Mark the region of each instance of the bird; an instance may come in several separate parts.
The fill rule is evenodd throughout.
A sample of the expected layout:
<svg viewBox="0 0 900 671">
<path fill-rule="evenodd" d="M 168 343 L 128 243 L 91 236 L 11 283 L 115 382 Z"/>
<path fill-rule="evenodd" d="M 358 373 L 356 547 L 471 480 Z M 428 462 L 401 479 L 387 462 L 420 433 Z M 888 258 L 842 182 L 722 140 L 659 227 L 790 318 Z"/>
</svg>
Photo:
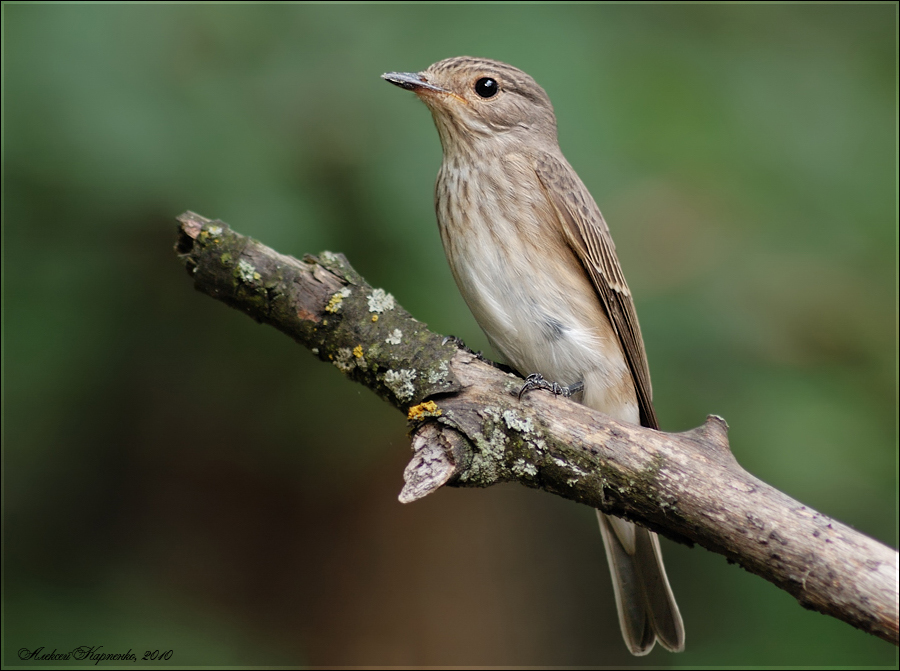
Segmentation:
<svg viewBox="0 0 900 671">
<path fill-rule="evenodd" d="M 563 393 L 618 420 L 658 429 L 646 354 L 633 300 L 617 257 L 609 228 L 591 195 L 559 149 L 555 112 L 546 91 L 527 73 L 497 60 L 464 56 L 440 60 L 421 72 L 391 72 L 381 75 L 386 81 L 413 92 L 431 111 L 444 153 L 435 186 L 435 207 L 441 239 L 454 279 L 467 305 L 494 348 L 517 372 L 529 376 L 525 388 L 542 387 Z M 658 537 L 643 527 L 596 511 L 613 582 L 619 622 L 627 648 L 636 656 L 648 654 L 657 642 L 673 653 L 684 650 L 684 626 L 663 565 Z"/>
</svg>

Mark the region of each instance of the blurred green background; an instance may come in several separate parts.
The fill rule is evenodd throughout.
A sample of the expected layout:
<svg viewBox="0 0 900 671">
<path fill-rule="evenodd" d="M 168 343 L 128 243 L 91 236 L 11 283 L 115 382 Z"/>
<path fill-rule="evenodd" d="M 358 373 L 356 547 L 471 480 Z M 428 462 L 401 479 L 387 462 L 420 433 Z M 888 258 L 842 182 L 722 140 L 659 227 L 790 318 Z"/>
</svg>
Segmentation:
<svg viewBox="0 0 900 671">
<path fill-rule="evenodd" d="M 409 449 L 404 417 L 283 336 L 196 292 L 173 252 L 177 214 L 188 209 L 222 220 L 286 254 L 340 250 L 373 285 L 383 287 L 436 332 L 458 334 L 477 350 L 488 346 L 452 284 L 434 222 L 432 190 L 441 148 L 426 107 L 378 77 L 387 70 L 417 71 L 444 57 L 467 54 L 506 60 L 533 75 L 555 102 L 562 148 L 609 220 L 640 315 L 663 429 L 686 430 L 714 412 L 728 419 L 734 454 L 747 469 L 793 497 L 891 545 L 897 546 L 897 5 L 464 5 L 3 5 L 4 127 L 3 233 L 4 667 L 18 663 L 18 649 L 102 646 L 104 652 L 175 650 L 170 665 L 255 665 L 895 665 L 896 647 L 799 606 L 790 596 L 714 554 L 664 541 L 669 574 L 687 626 L 687 652 L 632 659 L 621 642 L 599 533 L 591 510 L 520 486 L 445 491 L 406 507 L 396 502 Z"/>
</svg>

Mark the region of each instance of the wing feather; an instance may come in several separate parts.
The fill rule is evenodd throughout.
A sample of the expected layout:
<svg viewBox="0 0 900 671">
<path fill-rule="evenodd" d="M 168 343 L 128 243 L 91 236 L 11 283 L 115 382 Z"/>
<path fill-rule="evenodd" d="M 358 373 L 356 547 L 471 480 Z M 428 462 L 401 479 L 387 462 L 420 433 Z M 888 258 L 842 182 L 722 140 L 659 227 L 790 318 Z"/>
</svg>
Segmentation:
<svg viewBox="0 0 900 671">
<path fill-rule="evenodd" d="M 646 354 L 634 304 L 619 263 L 608 227 L 592 197 L 574 171 L 564 159 L 547 154 L 538 159 L 535 170 L 549 201 L 555 209 L 568 243 L 583 265 L 619 339 L 634 380 L 640 410 L 641 424 L 658 430 L 658 421 L 652 403 L 652 390 Z"/>
</svg>

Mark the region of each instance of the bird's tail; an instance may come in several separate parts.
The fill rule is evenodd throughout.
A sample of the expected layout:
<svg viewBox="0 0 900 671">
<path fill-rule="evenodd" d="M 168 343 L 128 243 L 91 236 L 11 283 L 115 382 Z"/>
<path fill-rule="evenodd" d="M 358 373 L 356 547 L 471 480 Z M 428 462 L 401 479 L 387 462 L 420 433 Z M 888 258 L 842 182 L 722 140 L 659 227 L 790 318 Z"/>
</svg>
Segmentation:
<svg viewBox="0 0 900 671">
<path fill-rule="evenodd" d="M 598 510 L 597 515 L 611 572 L 622 635 L 632 654 L 639 656 L 648 654 L 658 639 L 662 646 L 674 653 L 684 650 L 685 637 L 682 619 L 666 575 L 657 536 L 646 529 L 620 519 L 603 514 Z"/>
</svg>

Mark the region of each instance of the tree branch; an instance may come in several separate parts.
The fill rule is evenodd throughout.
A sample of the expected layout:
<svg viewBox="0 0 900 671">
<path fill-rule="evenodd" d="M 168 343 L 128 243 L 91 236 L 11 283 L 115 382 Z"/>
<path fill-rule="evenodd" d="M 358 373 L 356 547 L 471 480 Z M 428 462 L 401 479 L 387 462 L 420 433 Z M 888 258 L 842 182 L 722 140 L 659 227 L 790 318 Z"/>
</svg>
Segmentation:
<svg viewBox="0 0 900 671">
<path fill-rule="evenodd" d="M 744 471 L 730 453 L 725 420 L 711 415 L 702 427 L 675 435 L 619 422 L 575 402 L 538 391 L 517 399 L 523 381 L 460 349 L 415 320 L 381 289 L 373 289 L 353 270 L 343 256 L 326 252 L 299 260 L 278 253 L 231 230 L 226 224 L 189 213 L 179 216 L 181 225 L 176 249 L 199 290 L 283 332 L 408 415 L 412 430 L 414 455 L 405 472 L 401 502 L 418 500 L 443 485 L 483 487 L 514 480 L 634 521 L 679 542 L 703 545 L 791 593 L 803 606 L 832 616 L 898 645 L 898 552 L 797 502 Z"/>
</svg>

